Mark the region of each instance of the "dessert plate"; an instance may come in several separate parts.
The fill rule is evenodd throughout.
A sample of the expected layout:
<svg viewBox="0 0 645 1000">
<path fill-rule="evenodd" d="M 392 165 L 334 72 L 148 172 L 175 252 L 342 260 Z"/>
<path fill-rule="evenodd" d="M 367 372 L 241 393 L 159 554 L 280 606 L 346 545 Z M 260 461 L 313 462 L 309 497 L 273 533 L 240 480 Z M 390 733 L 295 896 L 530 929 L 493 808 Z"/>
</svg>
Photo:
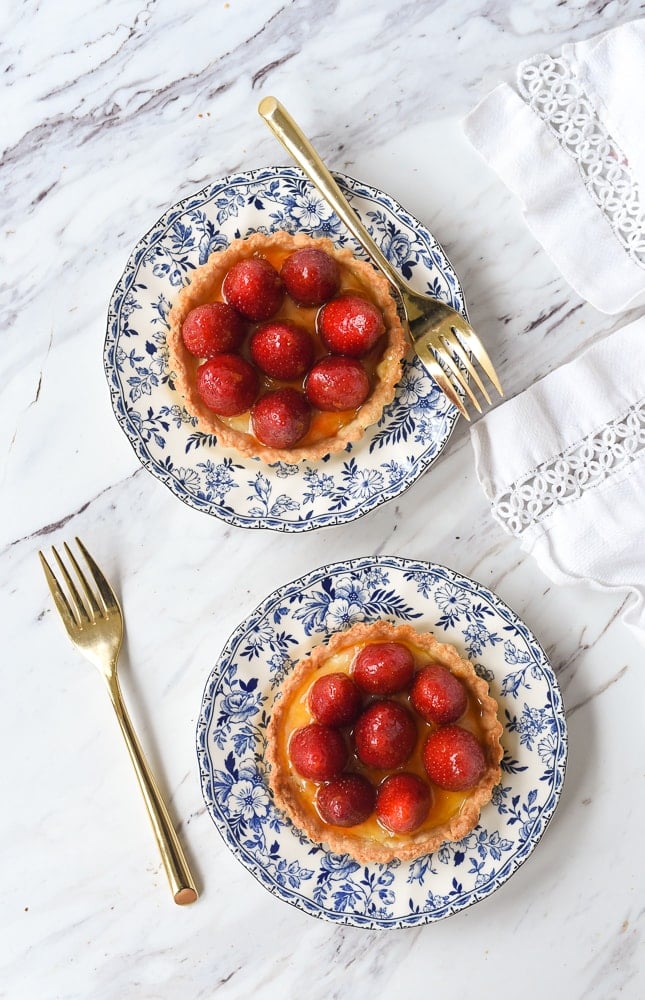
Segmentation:
<svg viewBox="0 0 645 1000">
<path fill-rule="evenodd" d="M 434 922 L 474 904 L 503 885 L 535 849 L 558 803 L 566 769 L 567 735 L 563 706 L 557 681 L 541 647 L 526 625 L 491 591 L 443 566 L 396 557 L 383 556 L 360 558 L 324 566 L 276 590 L 233 632 L 206 683 L 197 729 L 197 751 L 203 795 L 213 821 L 234 855 L 275 896 L 316 917 L 361 928 L 400 928 Z M 460 842 L 444 844 L 438 851 L 411 862 L 363 865 L 348 856 L 334 854 L 304 837 L 274 805 L 268 787 L 265 761 L 266 729 L 280 684 L 299 659 L 331 634 L 361 620 L 381 619 L 410 623 L 454 644 L 489 682 L 504 727 L 502 777 L 476 828 Z"/>
<path fill-rule="evenodd" d="M 221 179 L 169 209 L 136 246 L 116 287 L 109 306 L 104 361 L 114 412 L 143 466 L 189 506 L 239 526 L 296 532 L 348 522 L 401 494 L 439 457 L 459 416 L 415 357 L 407 361 L 394 401 L 361 440 L 340 453 L 316 463 L 267 465 L 220 446 L 212 435 L 200 432 L 175 388 L 166 346 L 167 318 L 172 302 L 195 268 L 236 237 L 282 229 L 326 237 L 364 257 L 363 252 L 299 170 L 290 166 L 245 172 Z M 465 313 L 462 289 L 445 253 L 427 229 L 385 193 L 338 173 L 339 184 L 390 260 L 419 291 L 427 291 Z"/>
</svg>

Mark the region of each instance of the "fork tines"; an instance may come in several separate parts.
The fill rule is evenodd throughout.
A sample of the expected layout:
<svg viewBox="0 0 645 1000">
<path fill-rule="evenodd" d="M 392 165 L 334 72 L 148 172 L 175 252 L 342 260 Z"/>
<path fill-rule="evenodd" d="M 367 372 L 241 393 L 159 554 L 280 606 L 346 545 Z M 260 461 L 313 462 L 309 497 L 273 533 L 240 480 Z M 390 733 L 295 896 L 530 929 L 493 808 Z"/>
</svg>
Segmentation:
<svg viewBox="0 0 645 1000">
<path fill-rule="evenodd" d="M 463 401 L 466 395 L 478 413 L 482 412 L 481 406 L 469 382 L 471 378 L 487 403 L 491 403 L 490 395 L 471 359 L 476 360 L 498 393 L 503 396 L 503 390 L 489 356 L 481 341 L 471 332 L 460 330 L 453 326 L 449 333 L 444 330 L 429 337 L 424 359 L 440 388 L 466 419 L 471 420 Z M 464 339 L 468 342 L 466 347 L 462 341 L 459 334 L 464 334 Z"/>
<path fill-rule="evenodd" d="M 58 611 L 67 628 L 90 624 L 115 608 L 116 598 L 108 582 L 80 539 L 76 536 L 75 540 L 91 573 L 92 579 L 99 596 L 99 600 L 67 542 L 63 543 L 64 550 L 77 578 L 77 584 L 56 548 L 52 546 L 52 553 L 67 589 L 67 594 L 41 551 L 39 555 L 48 585 Z"/>
</svg>

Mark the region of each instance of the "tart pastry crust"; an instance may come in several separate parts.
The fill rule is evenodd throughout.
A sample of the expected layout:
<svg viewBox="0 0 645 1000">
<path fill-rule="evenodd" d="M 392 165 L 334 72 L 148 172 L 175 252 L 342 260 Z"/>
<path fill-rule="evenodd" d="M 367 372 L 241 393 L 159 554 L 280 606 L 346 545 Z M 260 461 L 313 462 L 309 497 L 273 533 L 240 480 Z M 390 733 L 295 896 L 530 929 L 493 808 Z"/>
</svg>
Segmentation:
<svg viewBox="0 0 645 1000">
<path fill-rule="evenodd" d="M 226 249 L 212 253 L 207 262 L 194 271 L 190 281 L 180 292 L 169 314 L 169 332 L 167 338 L 170 366 L 176 377 L 176 385 L 189 412 L 196 417 L 201 430 L 215 435 L 222 445 L 233 448 L 242 454 L 258 458 L 268 463 L 281 461 L 293 464 L 305 460 L 316 460 L 345 448 L 348 443 L 358 440 L 368 427 L 379 420 L 383 410 L 394 398 L 395 388 L 401 374 L 401 363 L 407 351 L 408 343 L 387 280 L 367 262 L 357 259 L 347 248 L 338 248 L 328 239 L 278 231 L 272 234 L 255 233 L 244 239 L 235 239 Z M 221 300 L 221 284 L 228 270 L 237 262 L 255 255 L 287 255 L 302 247 L 317 247 L 334 258 L 351 282 L 365 289 L 365 293 L 381 311 L 385 325 L 385 345 L 382 355 L 375 368 L 371 394 L 350 421 L 315 443 L 298 445 L 290 449 L 278 449 L 265 446 L 237 420 L 229 421 L 221 418 L 204 404 L 196 390 L 195 373 L 198 362 L 185 348 L 181 334 L 184 319 L 193 308 L 210 301 Z"/>
<path fill-rule="evenodd" d="M 380 621 L 370 624 L 358 623 L 345 632 L 334 634 L 328 643 L 315 647 L 310 654 L 299 662 L 283 685 L 281 693 L 274 705 L 267 733 L 268 739 L 266 758 L 269 765 L 269 783 L 276 803 L 309 838 L 336 853 L 348 853 L 361 863 L 385 863 L 395 859 L 411 860 L 434 851 L 445 841 L 459 841 L 476 826 L 483 806 L 490 800 L 493 789 L 500 779 L 501 742 L 502 727 L 497 718 L 497 702 L 490 696 L 486 682 L 477 675 L 469 661 L 461 657 L 454 646 L 437 641 L 431 633 L 420 633 L 409 625 Z M 354 651 L 371 642 L 401 642 L 411 649 L 418 665 L 435 662 L 445 665 L 466 687 L 470 703 L 478 705 L 479 717 L 476 734 L 485 754 L 488 767 L 477 785 L 456 797 L 455 813 L 435 823 L 426 824 L 412 834 L 396 835 L 382 827 L 375 818 L 355 827 L 343 828 L 327 824 L 319 816 L 314 805 L 312 783 L 300 777 L 290 764 L 287 750 L 289 735 L 288 714 L 295 701 L 305 704 L 307 691 L 333 657 L 336 670 L 345 650 L 350 652 L 345 661 L 348 674 Z"/>
</svg>

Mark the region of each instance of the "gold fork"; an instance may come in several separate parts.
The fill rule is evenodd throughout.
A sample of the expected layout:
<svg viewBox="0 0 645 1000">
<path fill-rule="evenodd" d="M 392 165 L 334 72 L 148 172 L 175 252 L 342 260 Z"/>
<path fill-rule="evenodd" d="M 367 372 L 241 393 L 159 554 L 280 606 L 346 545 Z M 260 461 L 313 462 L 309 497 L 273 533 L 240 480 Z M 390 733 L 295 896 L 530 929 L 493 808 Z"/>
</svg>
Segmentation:
<svg viewBox="0 0 645 1000">
<path fill-rule="evenodd" d="M 481 413 L 481 406 L 470 385 L 464 370 L 477 386 L 487 403 L 492 401 L 471 359 L 476 360 L 499 394 L 503 395 L 501 384 L 486 350 L 470 325 L 460 313 L 437 299 L 417 293 L 401 278 L 362 224 L 318 154 L 297 124 L 277 99 L 269 96 L 261 100 L 257 110 L 278 139 L 373 261 L 387 277 L 402 308 L 414 348 L 421 361 L 444 393 L 466 419 L 470 418 L 463 402 L 463 394 L 467 395 L 477 411 Z"/>
<path fill-rule="evenodd" d="M 122 612 L 115 594 L 102 572 L 78 537 L 76 542 L 89 569 L 95 589 L 91 586 L 68 545 L 64 542 L 64 548 L 77 579 L 76 583 L 55 548 L 51 549 L 66 587 L 62 587 L 43 554 L 39 552 L 41 563 L 55 604 L 69 637 L 86 658 L 97 667 L 107 685 L 108 691 L 138 779 L 175 902 L 182 905 L 194 902 L 198 894 L 183 851 L 164 802 L 146 760 L 124 704 L 117 675 L 117 664 L 124 632 Z"/>
</svg>

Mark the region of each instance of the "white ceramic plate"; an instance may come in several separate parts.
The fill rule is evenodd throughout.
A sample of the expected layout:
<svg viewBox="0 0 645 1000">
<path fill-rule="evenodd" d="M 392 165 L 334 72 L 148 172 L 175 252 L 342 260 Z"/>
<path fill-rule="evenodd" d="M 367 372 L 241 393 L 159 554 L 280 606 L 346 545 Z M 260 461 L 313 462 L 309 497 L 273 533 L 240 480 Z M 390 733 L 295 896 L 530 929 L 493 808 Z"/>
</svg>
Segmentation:
<svg viewBox="0 0 645 1000">
<path fill-rule="evenodd" d="M 360 927 L 381 928 L 413 926 L 439 920 L 481 900 L 502 886 L 535 849 L 556 807 L 564 780 L 567 752 L 567 730 L 558 683 L 541 647 L 526 625 L 492 592 L 443 566 L 394 557 L 361 558 L 322 567 L 272 593 L 232 634 L 207 681 L 197 728 L 197 749 L 203 796 L 213 821 L 235 856 L 272 894 L 316 917 Z M 412 624 L 454 644 L 489 682 L 504 727 L 502 777 L 476 828 L 460 842 L 444 844 L 437 852 L 411 862 L 362 865 L 345 855 L 335 855 L 305 838 L 273 804 L 265 769 L 266 729 L 278 688 L 298 660 L 329 635 L 360 620 L 383 619 Z"/>
<path fill-rule="evenodd" d="M 358 443 L 320 462 L 268 466 L 218 445 L 215 437 L 198 431 L 175 389 L 166 346 L 167 318 L 172 302 L 194 269 L 236 237 L 282 229 L 329 237 L 338 245 L 349 245 L 357 256 L 365 256 L 298 169 L 280 166 L 225 177 L 168 210 L 136 247 L 110 301 L 104 359 L 114 412 L 142 464 L 186 504 L 239 526 L 296 532 L 348 522 L 401 494 L 435 461 L 444 448 L 458 415 L 416 358 L 407 363 L 394 400 L 381 419 Z M 459 282 L 441 247 L 427 230 L 386 194 L 345 176 L 335 174 L 340 186 L 389 259 L 418 290 L 428 292 L 464 312 L 464 301 Z"/>
</svg>

